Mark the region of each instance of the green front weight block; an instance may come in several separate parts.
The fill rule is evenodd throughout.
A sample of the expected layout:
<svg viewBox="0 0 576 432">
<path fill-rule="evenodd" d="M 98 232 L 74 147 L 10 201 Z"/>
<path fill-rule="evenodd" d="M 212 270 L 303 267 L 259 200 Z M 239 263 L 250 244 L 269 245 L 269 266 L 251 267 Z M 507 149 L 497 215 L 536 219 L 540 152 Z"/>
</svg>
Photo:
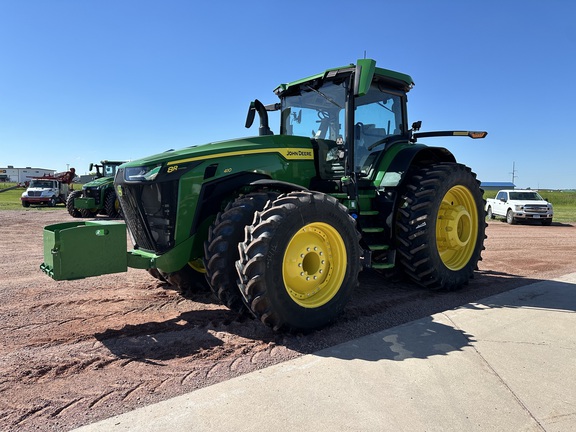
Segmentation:
<svg viewBox="0 0 576 432">
<path fill-rule="evenodd" d="M 97 208 L 97 205 L 94 198 L 90 198 L 92 197 L 87 198 L 81 197 L 83 198 L 75 198 L 74 201 L 74 206 L 75 208 L 84 209 L 92 209 Z"/>
<path fill-rule="evenodd" d="M 105 274 L 127 272 L 127 242 L 126 227 L 123 222 L 113 221 L 86 221 L 84 222 L 70 222 L 51 225 L 44 228 L 44 263 L 39 267 L 51 277 L 56 280 L 70 280 Z"/>
</svg>

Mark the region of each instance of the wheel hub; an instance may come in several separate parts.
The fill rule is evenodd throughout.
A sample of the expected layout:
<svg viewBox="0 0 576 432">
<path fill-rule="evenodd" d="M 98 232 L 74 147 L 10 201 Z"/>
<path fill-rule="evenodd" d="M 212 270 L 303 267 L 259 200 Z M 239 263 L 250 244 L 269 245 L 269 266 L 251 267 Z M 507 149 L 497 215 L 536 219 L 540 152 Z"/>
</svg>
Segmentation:
<svg viewBox="0 0 576 432">
<path fill-rule="evenodd" d="M 444 264 L 450 269 L 456 271 L 465 267 L 473 255 L 476 243 L 479 224 L 476 205 L 472 193 L 465 186 L 454 186 L 445 195 L 439 208 L 436 223 L 436 229 L 437 249 Z"/>
<path fill-rule="evenodd" d="M 439 220 L 440 230 L 444 235 L 439 237 L 439 242 L 443 242 L 446 248 L 455 250 L 466 246 L 470 240 L 471 234 L 471 217 L 466 208 L 460 205 L 458 206 L 443 206 L 441 208 L 441 215 L 439 215 Z"/>
<path fill-rule="evenodd" d="M 286 249 L 283 266 L 283 276 L 286 288 L 291 298 L 303 307 L 318 307 L 327 302 L 337 293 L 345 274 L 346 254 L 345 246 L 339 233 L 332 226 L 322 223 L 313 223 L 303 227 L 293 236 Z"/>
</svg>

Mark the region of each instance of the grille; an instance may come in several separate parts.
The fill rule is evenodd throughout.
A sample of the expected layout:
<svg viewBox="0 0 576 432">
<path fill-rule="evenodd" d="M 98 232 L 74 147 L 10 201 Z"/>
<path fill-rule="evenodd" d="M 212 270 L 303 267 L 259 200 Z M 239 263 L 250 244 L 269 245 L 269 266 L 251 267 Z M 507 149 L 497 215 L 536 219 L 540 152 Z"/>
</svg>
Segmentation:
<svg viewBox="0 0 576 432">
<path fill-rule="evenodd" d="M 28 191 L 28 196 L 31 197 L 40 197 L 42 192 L 40 191 L 30 191 L 29 193 Z"/>
<path fill-rule="evenodd" d="M 98 188 L 88 188 L 84 190 L 84 196 L 88 198 L 93 198 L 95 199 L 95 203 L 98 204 L 100 203 L 100 192 Z"/>
<path fill-rule="evenodd" d="M 525 204 L 524 209 L 526 212 L 539 213 L 547 213 L 547 209 L 548 210 L 546 206 L 538 205 L 526 205 Z"/>
<path fill-rule="evenodd" d="M 119 198 L 124 213 L 127 226 L 138 248 L 159 253 L 166 252 L 174 246 L 174 230 L 177 207 L 177 181 L 155 183 L 128 183 L 122 184 L 122 194 Z"/>
</svg>

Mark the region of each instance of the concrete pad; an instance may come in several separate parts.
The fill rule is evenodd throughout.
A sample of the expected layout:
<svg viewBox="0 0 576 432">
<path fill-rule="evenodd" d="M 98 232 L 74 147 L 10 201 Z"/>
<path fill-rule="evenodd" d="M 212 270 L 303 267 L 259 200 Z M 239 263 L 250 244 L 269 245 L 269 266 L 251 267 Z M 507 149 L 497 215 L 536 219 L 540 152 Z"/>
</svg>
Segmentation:
<svg viewBox="0 0 576 432">
<path fill-rule="evenodd" d="M 215 385 L 82 428 L 77 431 L 219 431 L 224 430 L 329 431 L 486 431 L 576 430 L 576 363 L 575 359 L 576 339 L 576 273 L 558 280 L 537 283 L 381 332 Z"/>
<path fill-rule="evenodd" d="M 463 328 L 475 335 L 476 341 L 472 345 L 519 401 L 545 430 L 576 431 L 576 288 L 573 274 L 555 281 L 541 282 L 488 298 L 481 302 L 446 313 L 457 328 Z"/>
</svg>

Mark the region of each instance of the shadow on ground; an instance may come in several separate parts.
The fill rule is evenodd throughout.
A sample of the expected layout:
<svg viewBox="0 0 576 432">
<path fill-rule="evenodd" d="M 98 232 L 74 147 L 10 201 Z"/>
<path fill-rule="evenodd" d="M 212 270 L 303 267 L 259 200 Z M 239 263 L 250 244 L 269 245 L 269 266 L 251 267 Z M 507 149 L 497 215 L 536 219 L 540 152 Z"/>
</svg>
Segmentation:
<svg viewBox="0 0 576 432">
<path fill-rule="evenodd" d="M 461 290 L 452 292 L 432 292 L 401 281 L 390 281 L 373 272 L 368 271 L 361 274 L 360 286 L 342 316 L 332 326 L 307 334 L 277 334 L 249 316 L 239 316 L 225 309 L 192 311 L 185 312 L 170 320 L 125 326 L 119 329 L 110 329 L 94 335 L 117 357 L 149 362 L 168 360 L 173 358 L 193 356 L 208 356 L 211 350 L 225 349 L 223 340 L 219 337 L 219 333 L 228 333 L 241 337 L 248 346 L 252 342 L 280 345 L 301 354 L 313 353 L 342 343 L 357 338 L 405 324 L 414 320 L 425 319 L 415 327 L 416 334 L 412 334 L 409 341 L 387 340 L 388 350 L 370 354 L 358 352 L 357 357 L 366 360 L 417 358 L 424 358 L 460 349 L 469 343 L 468 336 L 444 324 L 433 322 L 430 317 L 434 314 L 477 302 L 481 299 L 508 291 L 517 287 L 536 283 L 541 281 L 511 274 L 486 271 L 477 272 L 470 284 Z M 441 335 L 452 342 L 440 346 L 427 344 L 429 334 Z M 555 307 L 548 303 L 533 307 Z M 538 303 L 538 296 L 534 296 L 531 301 Z M 495 304 L 489 307 L 509 307 Z M 560 299 L 556 306 L 561 307 L 563 303 Z"/>
</svg>

